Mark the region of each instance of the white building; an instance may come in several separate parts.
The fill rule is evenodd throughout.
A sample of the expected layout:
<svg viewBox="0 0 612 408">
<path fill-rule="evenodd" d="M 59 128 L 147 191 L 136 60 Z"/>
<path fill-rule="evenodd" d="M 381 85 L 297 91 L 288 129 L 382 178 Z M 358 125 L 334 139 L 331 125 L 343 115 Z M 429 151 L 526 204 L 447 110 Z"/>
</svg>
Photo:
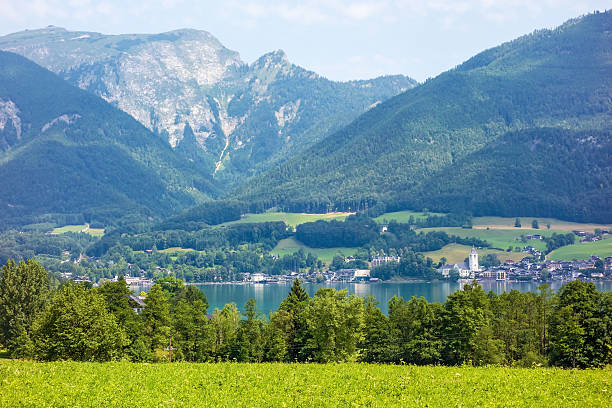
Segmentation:
<svg viewBox="0 0 612 408">
<path fill-rule="evenodd" d="M 372 263 L 371 261 L 372 267 L 374 267 L 379 266 L 389 262 L 395 262 L 399 263 L 401 261 L 401 257 L 397 256 L 377 256 L 372 258 Z"/>
<path fill-rule="evenodd" d="M 358 269 L 354 271 L 353 280 L 356 281 L 369 281 L 370 279 L 370 270 L 360 270 Z"/>
<path fill-rule="evenodd" d="M 478 259 L 478 254 L 475 249 L 473 246 L 469 255 L 469 271 L 472 272 L 478 272 L 480 271 Z"/>
</svg>

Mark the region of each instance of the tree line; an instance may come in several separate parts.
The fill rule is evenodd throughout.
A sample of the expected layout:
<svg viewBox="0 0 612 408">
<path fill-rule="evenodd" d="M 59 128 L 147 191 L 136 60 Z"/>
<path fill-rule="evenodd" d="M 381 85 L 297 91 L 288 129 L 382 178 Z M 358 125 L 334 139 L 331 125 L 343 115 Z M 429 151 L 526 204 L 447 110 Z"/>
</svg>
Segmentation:
<svg viewBox="0 0 612 408">
<path fill-rule="evenodd" d="M 266 316 L 259 313 L 254 299 L 247 301 L 242 314 L 233 302 L 208 314 L 208 302 L 203 292 L 173 277 L 158 279 L 144 299 L 144 307 L 134 302 L 123 279 L 94 288 L 68 281 L 57 288 L 50 284 L 46 270 L 34 261 L 16 263 L 10 260 L 3 268 L 0 277 L 0 343 L 11 357 L 42 360 L 110 361 L 124 359 L 135 361 L 225 361 L 262 362 L 266 361 L 307 362 L 361 361 L 372 363 L 410 364 L 477 365 L 496 364 L 512 366 L 550 365 L 581 368 L 606 366 L 612 359 L 612 293 L 597 291 L 593 283 L 574 281 L 566 284 L 555 294 L 545 285 L 539 286 L 539 293 L 511 291 L 498 295 L 486 292 L 475 282 L 450 295 L 444 303 L 431 303 L 423 298 L 404 299 L 397 297 L 390 299 L 388 316 L 382 313 L 374 297 L 362 298 L 332 289 L 320 289 L 311 298 L 297 279 L 277 310 Z"/>
</svg>

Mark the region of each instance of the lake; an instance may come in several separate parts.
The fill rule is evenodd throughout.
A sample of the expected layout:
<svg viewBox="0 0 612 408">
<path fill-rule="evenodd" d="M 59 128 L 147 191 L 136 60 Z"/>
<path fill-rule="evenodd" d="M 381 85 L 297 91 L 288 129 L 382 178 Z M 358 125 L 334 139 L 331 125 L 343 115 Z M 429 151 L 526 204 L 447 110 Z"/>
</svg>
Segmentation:
<svg viewBox="0 0 612 408">
<path fill-rule="evenodd" d="M 319 288 L 347 289 L 348 293 L 363 297 L 373 294 L 380 303 L 379 307 L 386 315 L 388 302 L 395 294 L 409 300 L 412 296 L 424 297 L 431 302 L 444 302 L 448 295 L 460 289 L 465 282 L 444 282 L 397 282 L 363 283 L 336 282 L 326 283 L 303 283 L 303 286 L 311 297 Z M 248 283 L 239 284 L 197 284 L 199 288 L 204 291 L 209 303 L 209 314 L 216 308 L 222 308 L 226 303 L 235 302 L 241 311 L 246 301 L 252 298 L 256 299 L 258 310 L 266 315 L 271 311 L 276 310 L 290 291 L 291 283 L 252 284 Z M 515 289 L 523 292 L 528 291 L 537 292 L 537 287 L 541 283 L 531 282 L 481 281 L 481 285 L 486 292 L 491 290 L 498 294 Z M 608 291 L 612 290 L 612 281 L 595 282 L 598 289 Z M 555 281 L 550 284 L 553 290 L 558 290 L 563 282 Z M 132 287 L 137 293 L 142 287 L 138 289 Z"/>
</svg>

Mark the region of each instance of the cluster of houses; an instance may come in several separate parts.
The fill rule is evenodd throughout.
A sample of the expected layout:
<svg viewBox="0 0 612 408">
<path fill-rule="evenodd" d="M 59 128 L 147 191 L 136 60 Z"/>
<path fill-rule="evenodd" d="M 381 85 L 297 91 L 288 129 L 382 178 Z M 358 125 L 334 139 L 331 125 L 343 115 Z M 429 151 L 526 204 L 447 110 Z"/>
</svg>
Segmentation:
<svg viewBox="0 0 612 408">
<path fill-rule="evenodd" d="M 280 283 L 289 282 L 299 278 L 300 280 L 309 281 L 346 282 L 378 282 L 380 279 L 371 277 L 369 269 L 341 269 L 334 271 L 318 271 L 298 273 L 294 272 L 284 275 L 269 275 L 261 273 L 245 274 L 244 281 L 251 283 Z"/>
<path fill-rule="evenodd" d="M 556 279 L 560 280 L 575 279 L 601 279 L 612 275 L 612 257 L 600 258 L 595 254 L 587 260 L 561 261 L 557 260 L 536 261 L 531 257 L 525 257 L 520 261 L 506 260 L 502 265 L 486 268 L 479 267 L 478 254 L 475 248 L 471 249 L 467 264 L 463 262 L 441 266 L 438 271 L 443 278 L 475 279 L 491 279 L 503 281 L 508 280 L 524 281 L 531 280 L 545 280 Z"/>
<path fill-rule="evenodd" d="M 585 231 L 579 230 L 573 230 L 572 232 L 579 237 L 579 241 L 580 243 L 589 242 L 595 242 L 600 240 L 604 238 L 602 236 L 610 234 L 610 231 L 606 230 L 597 230 L 598 233 L 590 233 Z"/>
</svg>

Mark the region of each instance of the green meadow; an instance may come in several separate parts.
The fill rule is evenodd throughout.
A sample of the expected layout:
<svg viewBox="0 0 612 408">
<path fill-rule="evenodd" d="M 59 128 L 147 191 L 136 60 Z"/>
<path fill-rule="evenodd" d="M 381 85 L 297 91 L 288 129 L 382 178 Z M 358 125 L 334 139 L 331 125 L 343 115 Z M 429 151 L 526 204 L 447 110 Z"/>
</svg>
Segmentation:
<svg viewBox="0 0 612 408">
<path fill-rule="evenodd" d="M 302 249 L 303 249 L 306 254 L 309 252 L 316 256 L 323 261 L 328 263 L 332 261 L 334 256 L 338 254 L 341 254 L 345 256 L 353 255 L 357 250 L 357 248 L 338 247 L 334 248 L 311 248 L 292 237 L 290 237 L 279 241 L 275 248 L 273 248 L 270 252 L 281 256 L 288 254 L 292 254 Z"/>
<path fill-rule="evenodd" d="M 464 245 L 453 243 L 447 245 L 440 249 L 435 251 L 423 252 L 424 257 L 430 257 L 435 262 L 439 262 L 442 257 L 446 258 L 447 263 L 455 263 L 462 262 L 468 257 L 471 247 Z M 478 253 L 481 258 L 485 255 L 490 254 L 495 254 L 501 262 L 510 259 L 517 261 L 528 255 L 528 254 L 521 252 L 508 252 L 485 248 L 478 249 Z"/>
<path fill-rule="evenodd" d="M 220 224 L 221 226 L 242 223 L 257 223 L 279 221 L 283 221 L 288 225 L 295 228 L 296 226 L 304 223 L 317 221 L 320 220 L 335 220 L 342 221 L 354 213 L 340 212 L 321 214 L 291 213 L 283 212 L 264 212 L 266 213 L 254 214 L 246 214 L 239 220 Z"/>
<path fill-rule="evenodd" d="M 407 223 L 412 216 L 416 220 L 421 220 L 426 218 L 431 215 L 434 216 L 446 215 L 442 213 L 424 212 L 413 211 L 408 210 L 404 211 L 392 212 L 385 213 L 373 219 L 379 223 L 387 223 L 391 221 L 395 221 L 399 223 Z"/>
<path fill-rule="evenodd" d="M 587 259 L 593 255 L 597 255 L 602 258 L 612 256 L 612 238 L 610 237 L 600 241 L 594 242 L 579 243 L 559 248 L 548 254 L 547 259 L 556 260 L 572 260 L 576 259 L 578 260 Z"/>
<path fill-rule="evenodd" d="M 611 395 L 612 376 L 610 370 L 567 370 L 543 368 L 463 367 L 449 367 L 360 364 L 295 364 L 191 363 L 151 364 L 122 362 L 114 363 L 90 363 L 68 362 L 42 363 L 7 360 L 0 360 L 0 407 L 209 407 L 468 407 L 608 407 L 612 401 Z"/>
<path fill-rule="evenodd" d="M 550 230 L 554 230 L 566 232 L 574 230 L 582 230 L 592 232 L 597 228 L 604 229 L 612 229 L 612 224 L 579 223 L 560 220 L 552 218 L 522 217 L 518 217 L 521 223 L 521 228 L 514 227 L 516 217 L 474 217 L 472 221 L 473 228 L 478 229 L 486 229 L 487 227 L 491 229 L 507 229 L 512 228 L 528 230 L 532 230 L 532 222 L 534 219 L 538 221 L 539 227 L 542 232 L 547 230 L 547 224 L 550 224 Z"/>
<path fill-rule="evenodd" d="M 53 229 L 52 234 L 61 234 L 69 232 L 76 232 L 74 233 L 83 232 L 95 236 L 104 236 L 104 228 L 90 228 L 88 224 L 82 224 L 80 225 L 69 225 L 58 227 Z"/>
<path fill-rule="evenodd" d="M 529 240 L 522 243 L 521 235 L 539 234 L 545 236 L 551 236 L 553 232 L 560 233 L 566 233 L 566 231 L 561 231 L 526 229 L 466 229 L 458 227 L 438 227 L 434 228 L 429 228 L 419 229 L 418 231 L 428 232 L 429 231 L 443 231 L 450 235 L 454 235 L 465 238 L 477 238 L 487 241 L 494 248 L 505 250 L 510 246 L 513 248 L 517 246 L 521 248 L 528 245 L 532 246 L 540 250 L 546 250 L 546 243 L 541 240 Z"/>
</svg>

